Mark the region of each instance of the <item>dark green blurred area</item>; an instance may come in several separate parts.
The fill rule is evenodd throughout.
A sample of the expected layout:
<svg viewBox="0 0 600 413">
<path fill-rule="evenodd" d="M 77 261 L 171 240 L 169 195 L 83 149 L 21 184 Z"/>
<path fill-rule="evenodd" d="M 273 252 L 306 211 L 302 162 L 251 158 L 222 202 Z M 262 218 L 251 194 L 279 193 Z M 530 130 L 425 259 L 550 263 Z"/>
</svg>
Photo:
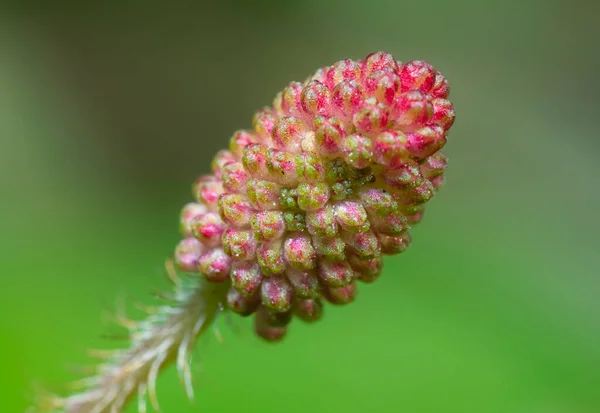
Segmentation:
<svg viewBox="0 0 600 413">
<path fill-rule="evenodd" d="M 432 201 L 422 224 L 413 231 L 413 245 L 405 254 L 387 260 L 384 276 L 375 285 L 363 286 L 356 304 L 342 308 L 328 308 L 324 321 L 309 327 L 295 321 L 284 344 L 266 345 L 255 339 L 246 320 L 221 323 L 226 345 L 220 346 L 212 336 L 201 341 L 195 355 L 197 400 L 192 406 L 186 399 L 172 370 L 158 382 L 163 412 L 427 412 L 592 413 L 600 411 L 600 241 L 600 177 L 598 127 L 600 8 L 597 2 L 368 1 L 361 3 L 311 1 L 252 3 L 237 1 L 183 6 L 111 5 L 58 7 L 4 6 L 0 19 L 0 178 L 1 202 L 0 367 L 2 412 L 23 412 L 36 380 L 53 390 L 79 376 L 71 367 L 86 365 L 85 349 L 117 346 L 101 336 L 116 329 L 101 322 L 103 311 L 114 308 L 117 296 L 143 301 L 154 288 L 166 288 L 161 265 L 178 240 L 178 209 L 191 198 L 190 183 L 208 170 L 210 159 L 236 129 L 249 127 L 253 111 L 270 103 L 276 92 L 292 80 L 303 80 L 315 69 L 343 58 L 362 58 L 372 51 L 385 50 L 401 60 L 424 59 L 436 66 L 450 81 L 457 119 L 445 151 L 451 160 L 445 189 Z"/>
</svg>

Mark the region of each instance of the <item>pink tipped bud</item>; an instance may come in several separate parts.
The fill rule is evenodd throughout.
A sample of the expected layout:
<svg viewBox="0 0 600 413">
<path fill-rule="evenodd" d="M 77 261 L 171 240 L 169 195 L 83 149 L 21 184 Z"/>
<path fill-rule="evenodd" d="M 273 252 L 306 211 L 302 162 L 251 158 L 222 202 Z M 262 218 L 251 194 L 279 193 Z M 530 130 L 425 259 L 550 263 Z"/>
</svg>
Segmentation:
<svg viewBox="0 0 600 413">
<path fill-rule="evenodd" d="M 371 231 L 364 232 L 354 233 L 343 232 L 343 239 L 354 253 L 355 254 L 364 259 L 368 259 L 376 257 L 381 254 L 381 247 L 376 235 Z"/>
<path fill-rule="evenodd" d="M 301 145 L 305 129 L 303 122 L 299 118 L 293 117 L 284 117 L 276 122 L 272 130 L 272 141 L 275 146 L 280 149 L 292 153 L 300 153 L 302 150 Z"/>
<path fill-rule="evenodd" d="M 335 218 L 335 211 L 332 205 L 328 205 L 320 210 L 307 212 L 306 217 L 306 223 L 308 232 L 313 235 L 321 237 L 332 237 L 336 235 L 337 231 L 337 224 Z"/>
<path fill-rule="evenodd" d="M 297 297 L 304 298 L 315 298 L 319 296 L 319 282 L 315 272 L 311 270 L 298 270 L 293 268 L 287 269 L 287 277 L 293 288 Z"/>
<path fill-rule="evenodd" d="M 249 132 L 244 130 L 237 130 L 233 135 L 230 140 L 230 144 L 229 149 L 234 156 L 239 160 L 243 155 L 244 148 L 248 145 L 258 143 L 258 138 Z"/>
<path fill-rule="evenodd" d="M 253 118 L 253 128 L 260 140 L 267 143 L 270 139 L 272 130 L 277 120 L 277 119 L 269 108 L 264 108 L 256 112 Z"/>
<path fill-rule="evenodd" d="M 313 79 L 304 88 L 301 95 L 301 105 L 305 113 L 311 116 L 322 115 L 328 115 L 331 110 L 331 91 L 322 83 Z"/>
<path fill-rule="evenodd" d="M 197 179 L 193 186 L 193 192 L 196 199 L 207 208 L 216 211 L 219 197 L 223 192 L 223 187 L 221 181 L 213 176 L 204 176 Z"/>
<path fill-rule="evenodd" d="M 450 91 L 448 82 L 445 78 L 440 72 L 436 72 L 435 82 L 432 91 L 431 89 L 431 94 L 433 98 L 440 98 L 447 99 Z"/>
<path fill-rule="evenodd" d="M 357 168 L 365 168 L 372 164 L 373 155 L 372 140 L 360 134 L 352 134 L 344 139 L 341 145 L 341 150 L 345 160 L 348 164 Z"/>
<path fill-rule="evenodd" d="M 282 273 L 285 269 L 285 265 L 284 254 L 281 240 L 280 239 L 269 242 L 264 242 L 257 248 L 257 261 L 264 275 L 269 276 Z"/>
<path fill-rule="evenodd" d="M 433 115 L 434 111 L 434 107 L 431 101 L 427 95 L 417 90 L 412 90 L 401 94 L 395 99 L 392 111 L 392 117 L 395 125 L 400 128 L 416 129 L 425 125 Z"/>
<path fill-rule="evenodd" d="M 359 83 L 355 80 L 348 79 L 338 83 L 333 92 L 332 99 L 332 103 L 335 109 L 336 114 L 340 116 L 345 120 L 351 120 L 356 112 L 364 105 L 364 96 L 363 91 Z"/>
<path fill-rule="evenodd" d="M 229 288 L 227 295 L 227 304 L 228 308 L 238 314 L 243 316 L 247 316 L 255 312 L 259 305 L 260 301 L 257 296 L 246 296 L 242 295 L 239 291 L 233 288 Z"/>
<path fill-rule="evenodd" d="M 220 248 L 216 248 L 207 252 L 200 257 L 198 263 L 198 268 L 208 281 L 220 282 L 225 281 L 229 275 L 231 267 L 231 258 Z"/>
<path fill-rule="evenodd" d="M 409 156 L 406 147 L 407 137 L 400 131 L 387 130 L 375 136 L 374 143 L 374 159 L 378 164 L 385 165 L 392 165 L 400 163 Z"/>
<path fill-rule="evenodd" d="M 257 245 L 257 242 L 252 232 L 238 229 L 228 229 L 223 235 L 222 239 L 224 252 L 234 260 L 246 260 L 254 257 Z"/>
<path fill-rule="evenodd" d="M 364 188 L 358 193 L 363 206 L 369 215 L 381 217 L 387 216 L 391 213 L 398 211 L 398 205 L 390 193 L 382 189 L 376 188 Z"/>
<path fill-rule="evenodd" d="M 328 302 L 335 305 L 343 305 L 348 304 L 354 301 L 357 294 L 357 290 L 356 285 L 353 283 L 346 286 L 337 288 L 328 288 L 324 295 Z"/>
<path fill-rule="evenodd" d="M 408 224 L 406 218 L 403 214 L 399 212 L 392 213 L 386 216 L 375 216 L 371 218 L 372 228 L 377 232 L 382 234 L 395 236 L 403 234 L 408 228 Z"/>
<path fill-rule="evenodd" d="M 423 177 L 427 179 L 432 179 L 441 176 L 444 172 L 447 166 L 448 162 L 447 156 L 440 152 L 439 152 L 427 158 L 425 162 L 419 166 L 420 167 Z"/>
<path fill-rule="evenodd" d="M 298 206 L 305 211 L 315 211 L 324 207 L 328 202 L 330 194 L 329 187 L 327 184 L 323 183 L 309 184 L 305 183 L 299 185 L 297 189 L 298 199 L 297 197 Z"/>
<path fill-rule="evenodd" d="M 452 104 L 449 100 L 443 99 L 435 99 L 432 101 L 433 107 L 433 115 L 431 119 L 432 123 L 441 127 L 446 131 L 450 129 L 454 122 L 455 116 L 454 108 Z"/>
<path fill-rule="evenodd" d="M 402 66 L 400 72 L 401 84 L 403 92 L 411 90 L 419 90 L 428 94 L 434 85 L 436 74 L 435 70 L 426 62 L 415 60 L 416 61 L 411 61 Z"/>
<path fill-rule="evenodd" d="M 180 231 L 184 237 L 188 237 L 192 235 L 192 231 L 191 224 L 192 220 L 198 216 L 207 212 L 207 207 L 199 203 L 193 203 L 193 202 L 185 205 L 180 214 Z"/>
<path fill-rule="evenodd" d="M 217 154 L 213 159 L 211 166 L 214 174 L 216 178 L 221 178 L 223 169 L 226 165 L 230 163 L 235 162 L 235 159 L 230 151 L 226 150 L 220 150 Z"/>
<path fill-rule="evenodd" d="M 258 265 L 255 261 L 238 261 L 233 263 L 230 276 L 232 281 L 232 285 L 238 292 L 244 296 L 253 296 L 259 289 L 263 279 L 262 274 Z"/>
<path fill-rule="evenodd" d="M 370 283 L 375 281 L 379 276 L 381 272 L 383 265 L 383 260 L 381 256 L 369 259 L 363 259 L 355 255 L 351 255 L 349 258 L 349 262 L 358 280 L 359 280 L 365 283 Z"/>
<path fill-rule="evenodd" d="M 303 114 L 303 110 L 301 104 L 301 96 L 303 89 L 303 84 L 299 82 L 291 82 L 282 92 L 282 97 L 281 108 L 284 114 L 288 116 L 292 116 L 301 117 Z"/>
<path fill-rule="evenodd" d="M 327 286 L 335 288 L 346 286 L 352 281 L 354 275 L 352 269 L 347 261 L 334 262 L 330 261 L 322 260 L 319 265 L 318 274 L 319 276 Z"/>
<path fill-rule="evenodd" d="M 225 165 L 222 169 L 222 179 L 223 187 L 226 191 L 236 193 L 242 193 L 246 192 L 246 186 L 248 181 L 250 177 L 240 162 L 232 162 Z"/>
<path fill-rule="evenodd" d="M 188 237 L 179 242 L 175 250 L 174 256 L 176 265 L 184 272 L 198 272 L 198 262 L 204 250 L 202 244 L 194 238 Z"/>
<path fill-rule="evenodd" d="M 254 321 L 254 326 L 255 332 L 257 336 L 269 342 L 275 342 L 279 341 L 284 338 L 284 337 L 287 332 L 287 326 L 273 326 L 271 319 L 268 312 L 264 307 L 260 307 L 256 313 Z"/>
<path fill-rule="evenodd" d="M 401 236 L 388 236 L 381 234 L 377 235 L 381 246 L 382 253 L 390 255 L 397 254 L 405 251 L 408 247 L 410 245 L 411 239 L 410 235 L 407 233 Z"/>
<path fill-rule="evenodd" d="M 286 224 L 284 218 L 283 213 L 279 211 L 267 211 L 263 212 L 260 212 L 252 216 L 251 221 L 251 227 L 257 240 L 271 240 L 281 238 L 285 232 L 286 228 Z"/>
<path fill-rule="evenodd" d="M 227 227 L 226 223 L 220 218 L 219 214 L 210 212 L 197 216 L 191 223 L 191 231 L 193 235 L 205 245 L 209 247 L 217 247 L 221 242 L 222 235 Z"/>
<path fill-rule="evenodd" d="M 338 61 L 331 66 L 327 72 L 326 77 L 325 83 L 330 89 L 334 89 L 339 83 L 345 80 L 356 80 L 360 79 L 361 73 L 361 67 L 359 63 L 349 59 L 346 60 Z"/>
<path fill-rule="evenodd" d="M 366 95 L 375 97 L 379 103 L 386 105 L 391 105 L 397 92 L 400 88 L 400 79 L 393 71 L 377 70 L 372 73 L 366 78 L 364 83 Z"/>
<path fill-rule="evenodd" d="M 254 211 L 248 200 L 244 195 L 238 194 L 223 194 L 220 198 L 218 204 L 220 217 L 221 215 L 222 220 L 236 227 L 244 227 L 250 224 L 249 223 Z"/>
<path fill-rule="evenodd" d="M 267 181 L 252 179 L 250 179 L 246 185 L 248 197 L 252 207 L 258 210 L 275 210 L 281 208 L 280 197 L 281 186 L 275 183 Z"/>
<path fill-rule="evenodd" d="M 368 76 L 377 71 L 381 71 L 395 73 L 398 71 L 397 63 L 393 56 L 387 53 L 381 52 L 376 52 L 367 56 L 364 62 L 364 75 Z"/>
<path fill-rule="evenodd" d="M 339 144 L 342 142 L 342 139 L 345 135 L 344 126 L 338 118 L 326 118 L 321 116 L 315 118 L 314 122 L 315 132 L 315 140 L 316 148 L 322 156 L 332 158 L 337 156 L 340 152 Z"/>
<path fill-rule="evenodd" d="M 296 316 L 304 321 L 309 323 L 317 321 L 321 319 L 323 312 L 323 306 L 320 300 L 316 299 L 304 299 L 297 302 L 294 308 L 294 312 Z"/>
<path fill-rule="evenodd" d="M 335 210 L 337 221 L 344 230 L 351 232 L 362 232 L 368 230 L 370 225 L 369 221 L 367 219 L 367 212 L 361 203 L 352 201 L 344 201 L 337 204 Z"/>
<path fill-rule="evenodd" d="M 312 245 L 310 238 L 307 235 L 297 234 L 286 239 L 284 245 L 284 252 L 286 260 L 291 267 L 300 270 L 308 270 L 316 267 L 316 253 Z"/>
<path fill-rule="evenodd" d="M 261 144 L 250 144 L 244 148 L 242 159 L 242 163 L 245 169 L 249 174 L 251 176 L 258 179 L 267 179 L 270 175 L 267 165 L 267 153 L 268 147 Z"/>
<path fill-rule="evenodd" d="M 414 156 L 420 158 L 425 158 L 434 154 L 444 146 L 446 142 L 446 137 L 442 128 L 438 126 L 427 126 L 416 131 L 407 134 L 407 144 L 406 146 L 409 153 Z"/>
<path fill-rule="evenodd" d="M 352 119 L 353 124 L 359 132 L 366 134 L 373 134 L 385 129 L 388 121 L 388 112 L 378 104 L 365 104 L 362 108 L 355 113 Z"/>
<path fill-rule="evenodd" d="M 276 312 L 286 312 L 291 309 L 293 296 L 293 287 L 285 277 L 279 276 L 266 277 L 261 286 L 261 299 L 264 306 Z"/>
<path fill-rule="evenodd" d="M 346 256 L 345 252 L 346 244 L 342 238 L 338 237 L 326 238 L 328 237 L 322 237 L 315 236 L 313 239 L 313 244 L 318 255 L 330 261 L 341 261 L 345 260 Z"/>
</svg>

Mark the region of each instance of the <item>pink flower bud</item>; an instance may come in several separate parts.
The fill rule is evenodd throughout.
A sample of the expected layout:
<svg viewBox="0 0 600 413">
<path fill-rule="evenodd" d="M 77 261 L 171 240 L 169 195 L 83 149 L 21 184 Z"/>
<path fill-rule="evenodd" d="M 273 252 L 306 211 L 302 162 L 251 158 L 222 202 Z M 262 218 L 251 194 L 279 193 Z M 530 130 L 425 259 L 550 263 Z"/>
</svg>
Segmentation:
<svg viewBox="0 0 600 413">
<path fill-rule="evenodd" d="M 254 116 L 252 124 L 253 124 L 253 128 L 259 138 L 264 142 L 268 142 L 271 136 L 271 132 L 277 119 L 269 108 L 264 108 L 256 113 Z"/>
<path fill-rule="evenodd" d="M 245 170 L 243 165 L 239 162 L 232 162 L 225 165 L 222 169 L 222 181 L 224 190 L 235 193 L 242 193 L 246 192 L 246 187 L 247 183 L 250 178 L 249 174 Z"/>
<path fill-rule="evenodd" d="M 373 152 L 372 143 L 370 139 L 360 134 L 353 134 L 348 136 L 342 141 L 341 148 L 345 161 L 350 165 L 360 169 L 365 168 L 371 164 L 372 164 Z"/>
<path fill-rule="evenodd" d="M 302 152 L 301 144 L 305 130 L 304 123 L 299 118 L 291 117 L 284 117 L 276 122 L 272 130 L 272 141 L 276 148 L 293 154 Z"/>
<path fill-rule="evenodd" d="M 223 282 L 228 278 L 231 267 L 231 258 L 220 248 L 215 248 L 205 253 L 199 258 L 198 265 L 199 270 L 208 280 L 216 282 Z"/>
<path fill-rule="evenodd" d="M 295 304 L 294 311 L 296 316 L 304 321 L 309 323 L 317 321 L 322 318 L 323 308 L 321 301 L 317 299 L 304 299 L 299 301 Z"/>
<path fill-rule="evenodd" d="M 247 131 L 243 130 L 237 130 L 233 135 L 230 140 L 229 150 L 237 159 L 241 159 L 243 155 L 244 148 L 248 145 L 258 143 L 258 139 L 251 133 Z"/>
<path fill-rule="evenodd" d="M 299 82 L 291 82 L 282 92 L 282 96 L 281 109 L 285 115 L 290 116 L 302 117 L 303 111 L 301 104 L 301 96 L 303 89 L 303 84 Z"/>
<path fill-rule="evenodd" d="M 231 275 L 232 285 L 242 296 L 253 296 L 259 289 L 262 282 L 263 278 L 260 268 L 254 260 L 249 261 L 237 261 L 232 264 Z"/>
<path fill-rule="evenodd" d="M 291 267 L 300 270 L 308 270 L 316 267 L 316 254 L 309 236 L 300 234 L 296 234 L 289 237 L 285 240 L 284 247 L 285 258 Z"/>
<path fill-rule="evenodd" d="M 311 270 L 300 270 L 293 268 L 289 268 L 287 271 L 287 277 L 293 288 L 297 297 L 302 298 L 317 298 L 319 295 L 319 282 L 315 271 Z"/>
<path fill-rule="evenodd" d="M 222 239 L 224 252 L 234 260 L 246 260 L 254 257 L 257 245 L 256 239 L 251 231 L 235 229 L 228 229 L 223 235 Z"/>
<path fill-rule="evenodd" d="M 176 248 L 174 256 L 176 265 L 184 272 L 198 272 L 198 262 L 204 250 L 203 246 L 199 241 L 194 238 L 188 237 L 180 241 Z"/>
<path fill-rule="evenodd" d="M 284 258 L 284 254 L 282 245 L 282 241 L 278 239 L 270 242 L 264 242 L 260 244 L 257 250 L 257 261 L 260 266 L 262 273 L 267 276 L 283 273 L 286 267 Z"/>
<path fill-rule="evenodd" d="M 264 212 L 260 212 L 252 216 L 251 221 L 251 226 L 254 232 L 255 238 L 259 240 L 274 240 L 282 237 L 286 229 L 286 224 L 284 218 L 283 213 L 279 211 L 266 211 Z"/>
<path fill-rule="evenodd" d="M 432 66 L 427 63 L 422 61 L 415 60 L 405 63 L 400 70 L 401 85 L 401 89 L 403 92 L 411 90 L 419 90 L 425 93 L 429 93 L 434 85 L 436 73 Z"/>
<path fill-rule="evenodd" d="M 356 112 L 364 105 L 364 94 L 361 86 L 356 80 L 350 79 L 346 79 L 338 84 L 333 91 L 332 100 L 335 112 L 339 116 L 344 120 L 351 120 Z"/>
<path fill-rule="evenodd" d="M 324 183 L 308 184 L 304 183 L 299 185 L 297 189 L 298 199 L 297 201 L 300 208 L 306 211 L 315 211 L 324 207 L 328 202 L 330 194 L 329 187 Z"/>
<path fill-rule="evenodd" d="M 204 176 L 197 179 L 193 186 L 193 191 L 194 195 L 198 201 L 210 210 L 216 210 L 219 197 L 223 192 L 222 182 L 214 176 Z"/>
<path fill-rule="evenodd" d="M 352 281 L 354 274 L 352 269 L 347 261 L 336 261 L 338 262 L 322 260 L 317 271 L 319 276 L 327 286 L 336 288 L 346 286 Z"/>
<path fill-rule="evenodd" d="M 344 240 L 340 237 L 333 237 L 329 238 L 325 237 L 313 236 L 313 244 L 316 251 L 318 255 L 330 261 L 341 261 L 345 260 L 346 256 L 345 252 L 346 244 Z"/>
<path fill-rule="evenodd" d="M 207 207 L 199 203 L 194 203 L 192 202 L 185 205 L 180 214 L 180 230 L 183 236 L 188 237 L 192 235 L 192 231 L 191 224 L 192 220 L 198 216 L 207 212 Z"/>
<path fill-rule="evenodd" d="M 293 296 L 293 287 L 285 277 L 279 276 L 266 277 L 261 286 L 261 299 L 264 306 L 276 312 L 286 312 L 291 309 Z"/>
<path fill-rule="evenodd" d="M 219 214 L 210 212 L 197 216 L 191 223 L 191 231 L 194 236 L 195 237 L 202 242 L 202 244 L 208 247 L 217 247 L 221 242 L 221 238 L 223 233 L 227 227 L 226 223 L 220 218 Z"/>
<path fill-rule="evenodd" d="M 321 115 L 328 115 L 331 110 L 331 91 L 322 83 L 313 79 L 304 88 L 301 95 L 301 105 L 305 113 L 310 116 Z"/>
<path fill-rule="evenodd" d="M 331 66 L 327 72 L 326 77 L 325 83 L 330 89 L 334 89 L 336 85 L 345 80 L 356 80 L 360 79 L 361 73 L 361 65 L 357 62 L 348 59 L 346 60 L 338 61 Z"/>
<path fill-rule="evenodd" d="M 219 214 L 224 221 L 236 227 L 244 227 L 249 225 L 252 214 L 253 215 L 254 211 L 248 200 L 244 195 L 238 194 L 223 194 L 219 199 L 218 206 L 219 204 Z"/>
<path fill-rule="evenodd" d="M 246 296 L 242 295 L 239 291 L 233 288 L 229 288 L 227 295 L 227 304 L 228 308 L 238 314 L 243 316 L 247 316 L 255 312 L 261 302 L 257 296 Z"/>
</svg>

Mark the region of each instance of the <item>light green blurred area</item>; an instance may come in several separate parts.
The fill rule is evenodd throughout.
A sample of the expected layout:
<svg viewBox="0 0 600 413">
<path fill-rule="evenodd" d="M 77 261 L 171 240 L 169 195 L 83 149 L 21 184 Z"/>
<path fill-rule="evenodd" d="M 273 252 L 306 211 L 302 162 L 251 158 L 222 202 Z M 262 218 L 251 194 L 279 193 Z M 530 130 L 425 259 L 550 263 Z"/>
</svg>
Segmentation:
<svg viewBox="0 0 600 413">
<path fill-rule="evenodd" d="M 344 308 L 329 308 L 323 321 L 310 327 L 295 321 L 284 344 L 267 345 L 254 338 L 247 320 L 221 321 L 225 346 L 208 336 L 198 346 L 195 356 L 197 400 L 192 406 L 185 398 L 173 370 L 159 381 L 159 398 L 164 412 L 424 412 L 591 413 L 600 411 L 600 260 L 598 102 L 598 50 L 600 6 L 593 2 L 368 1 L 356 5 L 341 1 L 267 2 L 260 6 L 240 1 L 183 7 L 119 6 L 69 7 L 65 12 L 7 7 L 0 20 L 0 191 L 1 206 L 0 350 L 1 412 L 23 412 L 36 382 L 53 390 L 79 376 L 73 368 L 88 363 L 84 350 L 118 345 L 101 336 L 119 331 L 101 321 L 120 296 L 144 302 L 155 288 L 166 288 L 161 265 L 177 241 L 178 211 L 191 198 L 189 183 L 208 170 L 212 153 L 226 145 L 233 130 L 249 127 L 253 111 L 270 103 L 276 92 L 292 80 L 302 80 L 315 69 L 343 58 L 360 58 L 381 49 L 402 60 L 423 59 L 435 65 L 450 81 L 457 117 L 445 151 L 451 159 L 446 186 L 429 206 L 424 221 L 413 232 L 413 246 L 403 255 L 388 259 L 381 281 L 361 288 L 357 302 Z"/>
</svg>

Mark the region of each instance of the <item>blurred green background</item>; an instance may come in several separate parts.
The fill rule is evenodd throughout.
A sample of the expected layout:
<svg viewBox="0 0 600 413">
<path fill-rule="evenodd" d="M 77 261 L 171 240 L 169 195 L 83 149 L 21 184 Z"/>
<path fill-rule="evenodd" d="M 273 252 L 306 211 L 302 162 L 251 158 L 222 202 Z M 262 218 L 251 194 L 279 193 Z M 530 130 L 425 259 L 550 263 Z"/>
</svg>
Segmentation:
<svg viewBox="0 0 600 413">
<path fill-rule="evenodd" d="M 344 58 L 362 58 L 372 51 L 385 50 L 401 60 L 424 59 L 435 65 L 450 81 L 457 117 L 446 149 L 451 161 L 444 190 L 433 201 L 406 254 L 386 260 L 386 271 L 378 283 L 362 288 L 357 302 L 345 308 L 328 308 L 324 321 L 309 327 L 295 321 L 284 344 L 267 345 L 254 338 L 246 320 L 221 323 L 225 346 L 210 337 L 200 343 L 195 354 L 197 401 L 188 403 L 172 370 L 159 380 L 159 398 L 164 412 L 420 412 L 592 413 L 600 411 L 600 240 L 600 177 L 598 127 L 600 3 L 591 1 L 473 1 L 271 1 L 258 3 L 229 1 L 189 5 L 101 2 L 60 7 L 60 3 L 2 3 L 0 17 L 0 266 L 0 412 L 23 412 L 36 381 L 54 390 L 79 375 L 72 368 L 86 363 L 85 349 L 114 346 L 101 335 L 115 331 L 100 316 L 120 295 L 144 301 L 153 289 L 166 287 L 161 266 L 178 240 L 178 209 L 191 198 L 190 182 L 207 171 L 213 152 L 226 145 L 233 130 L 249 126 L 253 111 L 271 102 L 276 92 L 292 80 L 302 80 L 316 68 Z"/>
</svg>

